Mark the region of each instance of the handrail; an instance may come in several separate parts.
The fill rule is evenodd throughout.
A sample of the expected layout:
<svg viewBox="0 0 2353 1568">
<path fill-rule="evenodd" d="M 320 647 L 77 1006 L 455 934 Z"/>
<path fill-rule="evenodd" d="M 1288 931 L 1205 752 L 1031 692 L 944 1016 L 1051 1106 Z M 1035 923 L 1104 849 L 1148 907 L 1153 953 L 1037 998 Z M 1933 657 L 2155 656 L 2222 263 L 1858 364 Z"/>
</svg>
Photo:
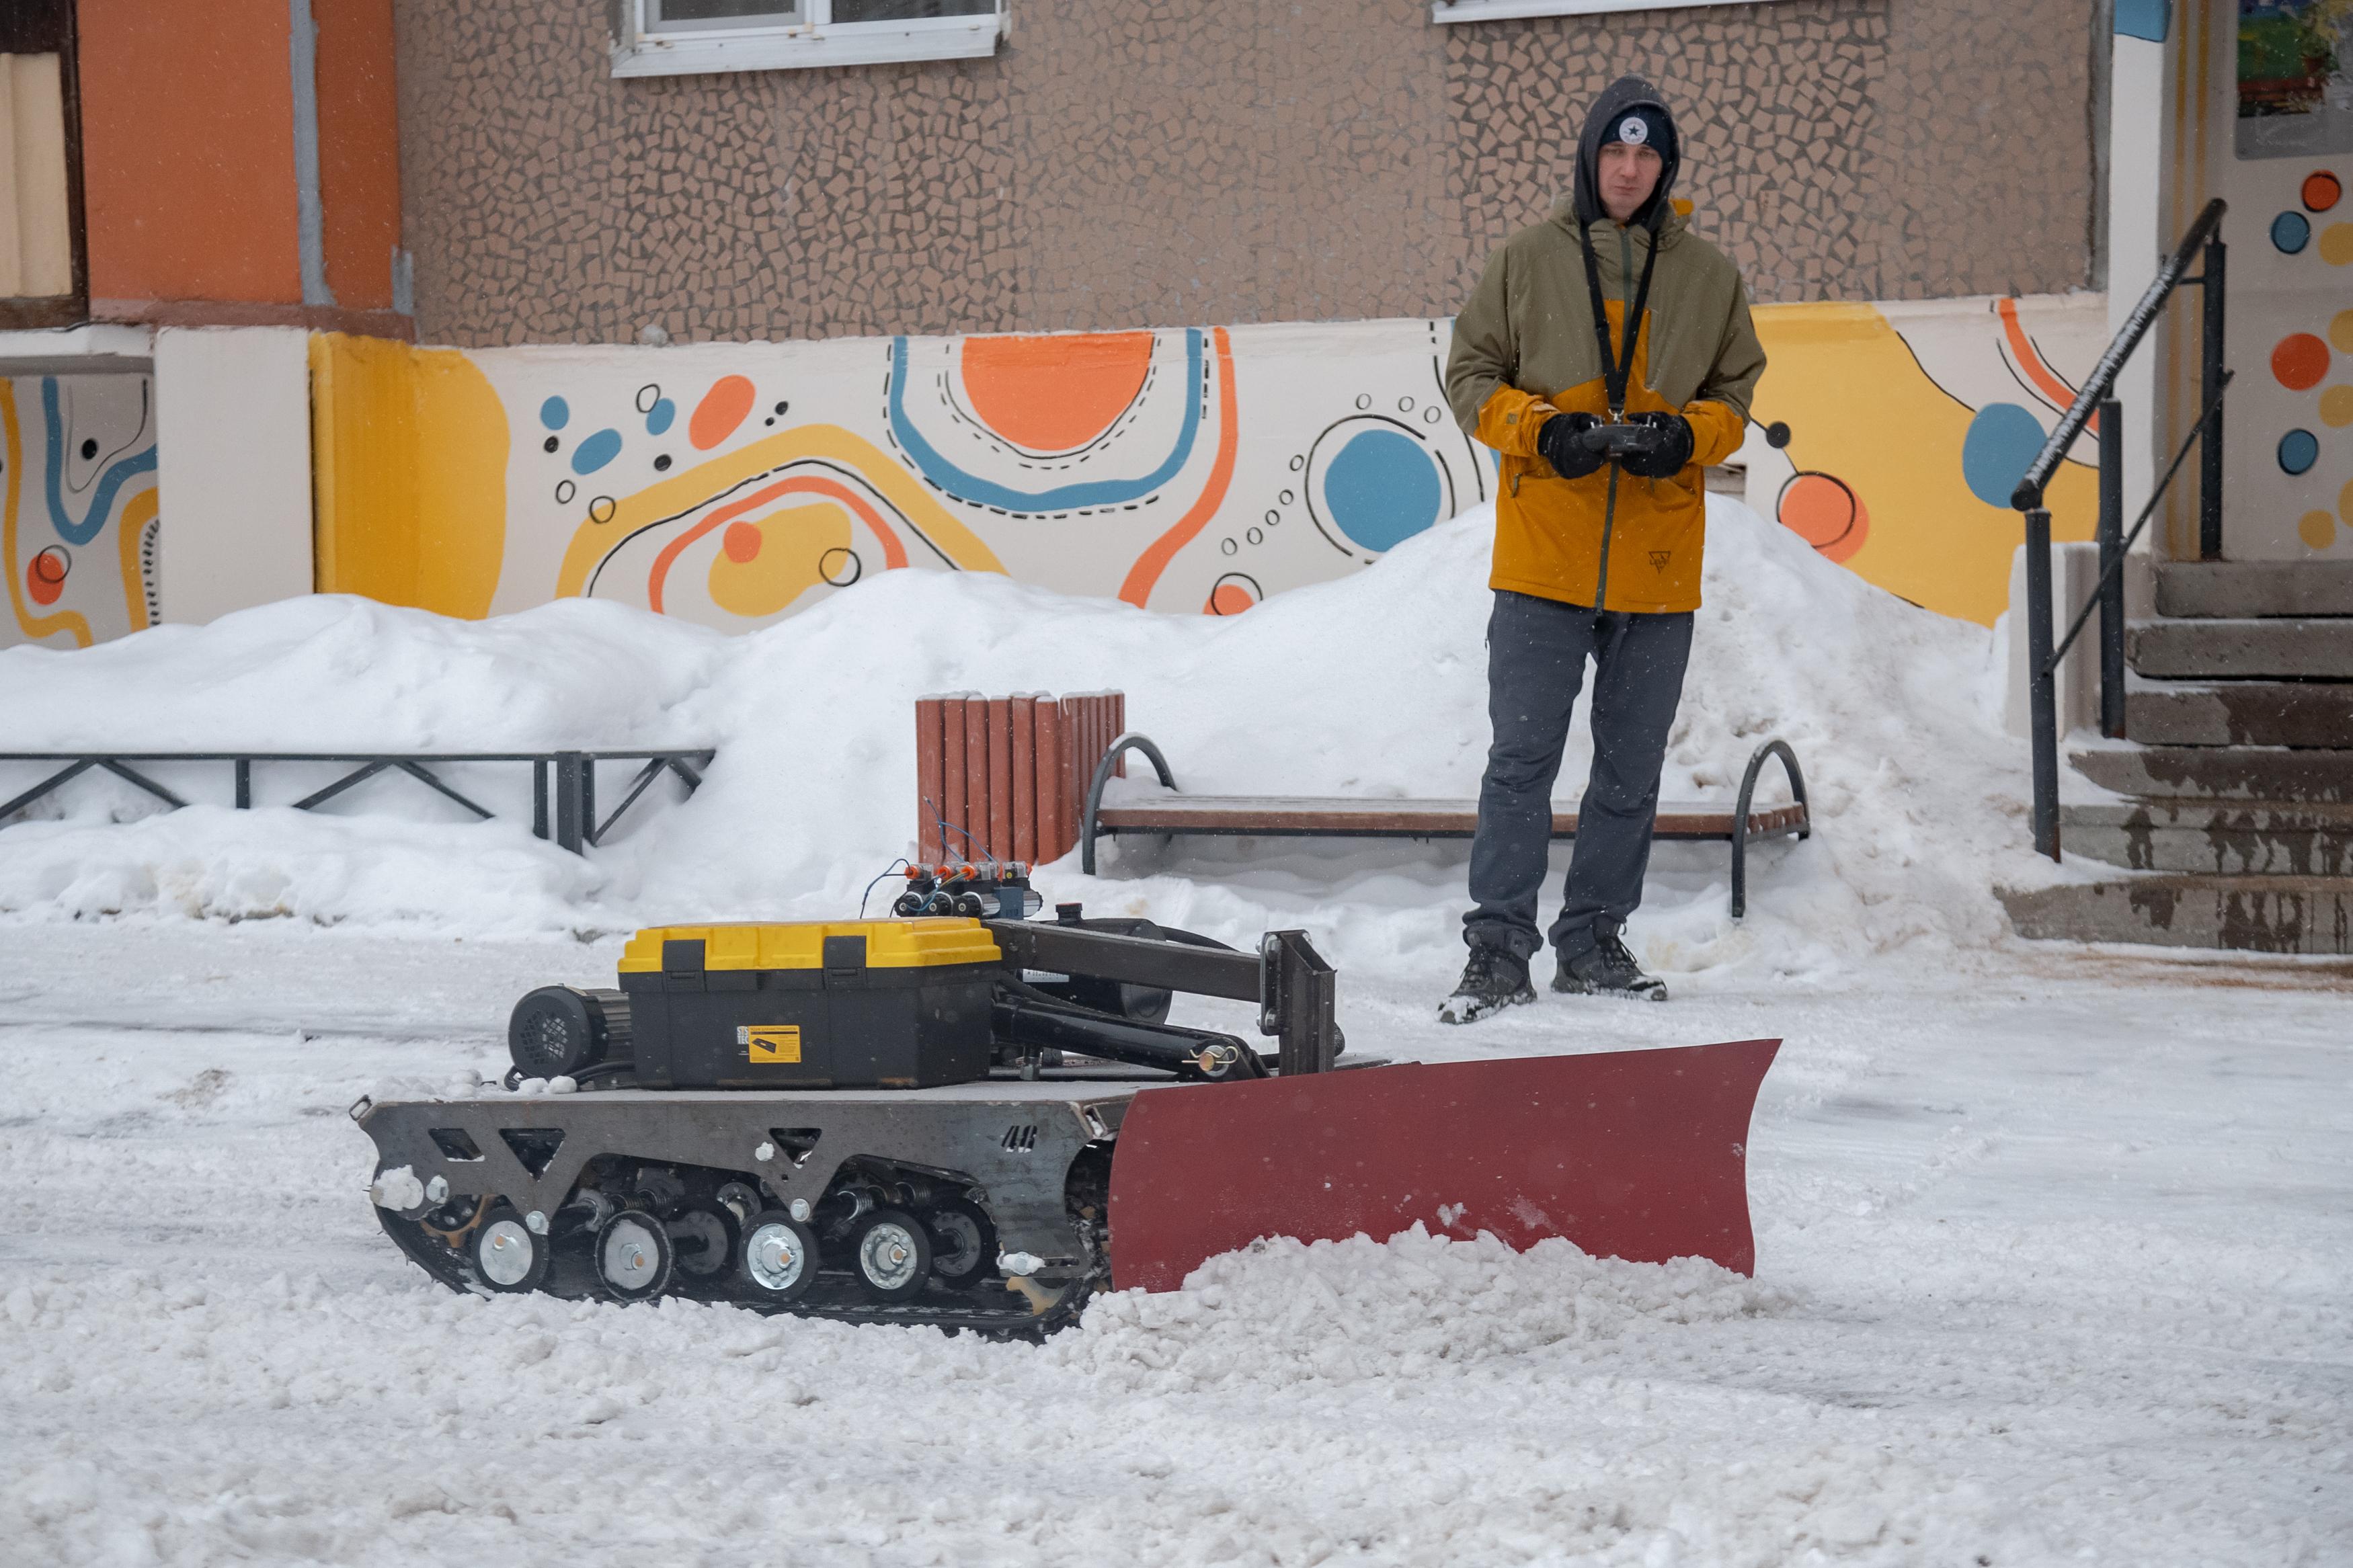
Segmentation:
<svg viewBox="0 0 2353 1568">
<path fill-rule="evenodd" d="M 2125 535 L 2081 611 L 2042 665 L 2042 669 L 2053 673 L 2105 596 L 2120 571 L 2126 553 L 2145 530 L 2201 433 L 2206 419 L 2220 406 L 2222 395 L 2234 378 L 2236 373 L 2226 371 L 2221 379 L 2221 384 L 2161 477 L 2132 528 Z"/>
<path fill-rule="evenodd" d="M 2221 554 L 2222 405 L 2233 375 L 2224 365 L 2227 246 L 2220 231 L 2228 205 L 2219 197 L 2207 203 L 2148 286 L 2013 490 L 2011 503 L 2023 516 L 2033 837 L 2037 852 L 2060 859 L 2056 670 L 2096 609 L 2100 626 L 2100 729 L 2111 738 L 2126 732 L 2124 561 L 2179 474 L 2193 443 L 2201 458 L 2199 506 L 2200 558 L 2212 560 Z M 2200 414 L 2127 534 L 2124 527 L 2122 409 L 2114 394 L 2116 377 L 2175 290 L 2190 282 L 2200 287 Z M 2052 513 L 2044 502 L 2044 489 L 2096 411 L 2101 420 L 2096 537 L 2101 574 L 2088 601 L 2053 646 Z M 2203 254 L 2202 271 L 2194 279 L 2183 276 L 2192 256 Z"/>
<path fill-rule="evenodd" d="M 2211 199 L 2158 271 L 2078 393 L 2076 398 L 2014 489 L 2010 505 L 2021 512 L 2041 505 L 2043 491 L 2067 451 L 2086 426 L 2098 404 L 2112 393 L 2115 380 L 2176 288 L 2193 256 L 2212 237 L 2228 208 L 2223 197 Z"/>
</svg>

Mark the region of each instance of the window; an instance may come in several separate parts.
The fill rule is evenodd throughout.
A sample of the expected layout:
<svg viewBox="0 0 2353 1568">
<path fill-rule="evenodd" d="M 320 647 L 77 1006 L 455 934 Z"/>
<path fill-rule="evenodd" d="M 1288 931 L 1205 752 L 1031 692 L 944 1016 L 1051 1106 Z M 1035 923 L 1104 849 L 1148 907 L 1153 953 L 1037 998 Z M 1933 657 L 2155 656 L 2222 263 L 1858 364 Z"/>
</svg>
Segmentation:
<svg viewBox="0 0 2353 1568">
<path fill-rule="evenodd" d="M 821 67 L 983 57 L 992 54 L 1005 29 L 1004 0 L 618 0 L 621 24 L 612 51 L 613 75 L 626 77 Z"/>
<path fill-rule="evenodd" d="M 1671 8 L 1696 8 L 1705 5 L 1760 3 L 1760 0 L 1432 0 L 1431 17 L 1437 23 L 1461 23 L 1539 16 L 1605 14 Z"/>
<path fill-rule="evenodd" d="M 0 9 L 0 329 L 57 326 L 79 321 L 84 316 L 79 175 L 78 114 L 71 9 L 68 0 L 14 0 Z"/>
</svg>

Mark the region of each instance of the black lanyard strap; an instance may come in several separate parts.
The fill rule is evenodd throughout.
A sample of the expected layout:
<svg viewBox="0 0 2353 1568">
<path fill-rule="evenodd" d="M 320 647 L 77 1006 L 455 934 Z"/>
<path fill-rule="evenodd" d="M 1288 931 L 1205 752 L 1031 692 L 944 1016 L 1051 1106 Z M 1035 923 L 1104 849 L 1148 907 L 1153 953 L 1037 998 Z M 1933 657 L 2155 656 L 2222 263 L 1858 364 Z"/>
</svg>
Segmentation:
<svg viewBox="0 0 2353 1568">
<path fill-rule="evenodd" d="M 1641 321 L 1645 310 L 1658 249 L 1657 236 L 1652 234 L 1631 306 L 1627 314 L 1622 353 L 1612 342 L 1597 263 L 1588 227 L 1580 226 L 1578 232 L 1594 327 L 1601 356 L 1611 421 L 1622 419 Z"/>
</svg>

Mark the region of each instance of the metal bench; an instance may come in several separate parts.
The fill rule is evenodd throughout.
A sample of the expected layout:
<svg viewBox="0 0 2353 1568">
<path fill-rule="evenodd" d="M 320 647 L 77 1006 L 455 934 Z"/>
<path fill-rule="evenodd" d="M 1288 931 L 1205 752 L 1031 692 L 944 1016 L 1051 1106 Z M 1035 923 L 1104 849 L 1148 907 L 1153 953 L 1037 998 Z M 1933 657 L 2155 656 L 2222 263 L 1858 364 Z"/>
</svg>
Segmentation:
<svg viewBox="0 0 2353 1568">
<path fill-rule="evenodd" d="M 1083 806 L 1080 845 L 1084 872 L 1096 873 L 1096 838 L 1129 832 L 1175 836 L 1469 839 L 1476 833 L 1477 802 L 1459 799 L 1377 799 L 1181 795 L 1161 750 L 1146 735 L 1132 731 L 1119 735 L 1096 766 Z M 1722 841 L 1731 845 L 1731 914 L 1737 920 L 1746 912 L 1746 847 L 1755 839 L 1810 837 L 1810 818 L 1802 771 L 1788 743 L 1777 738 L 1759 745 L 1746 765 L 1735 804 L 1662 804 L 1658 807 L 1653 837 L 1672 841 Z M 1149 760 L 1168 795 L 1105 805 L 1103 795 L 1119 758 L 1131 750 Z M 1795 800 L 1788 805 L 1757 807 L 1753 805 L 1756 784 L 1767 758 L 1779 758 Z M 1555 808 L 1552 835 L 1556 840 L 1575 837 L 1578 821 L 1577 810 Z"/>
</svg>

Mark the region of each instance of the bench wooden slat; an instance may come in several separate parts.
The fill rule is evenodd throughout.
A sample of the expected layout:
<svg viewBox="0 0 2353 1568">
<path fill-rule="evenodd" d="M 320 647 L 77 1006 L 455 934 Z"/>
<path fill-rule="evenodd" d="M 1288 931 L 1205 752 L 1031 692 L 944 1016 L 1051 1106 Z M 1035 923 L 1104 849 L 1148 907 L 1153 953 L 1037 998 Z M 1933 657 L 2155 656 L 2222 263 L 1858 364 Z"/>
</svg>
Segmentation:
<svg viewBox="0 0 2353 1568">
<path fill-rule="evenodd" d="M 1370 799 L 1259 796 L 1172 795 L 1102 806 L 1097 818 L 1101 831 L 1232 836 L 1468 838 L 1474 835 L 1478 812 L 1475 799 Z M 1729 805 L 1661 804 L 1653 837 L 1668 840 L 1730 840 L 1736 817 Z M 1795 804 L 1750 808 L 1747 829 L 1750 839 L 1795 834 L 1807 826 L 1807 808 Z M 1578 815 L 1574 809 L 1555 809 L 1553 837 L 1573 837 Z"/>
</svg>

